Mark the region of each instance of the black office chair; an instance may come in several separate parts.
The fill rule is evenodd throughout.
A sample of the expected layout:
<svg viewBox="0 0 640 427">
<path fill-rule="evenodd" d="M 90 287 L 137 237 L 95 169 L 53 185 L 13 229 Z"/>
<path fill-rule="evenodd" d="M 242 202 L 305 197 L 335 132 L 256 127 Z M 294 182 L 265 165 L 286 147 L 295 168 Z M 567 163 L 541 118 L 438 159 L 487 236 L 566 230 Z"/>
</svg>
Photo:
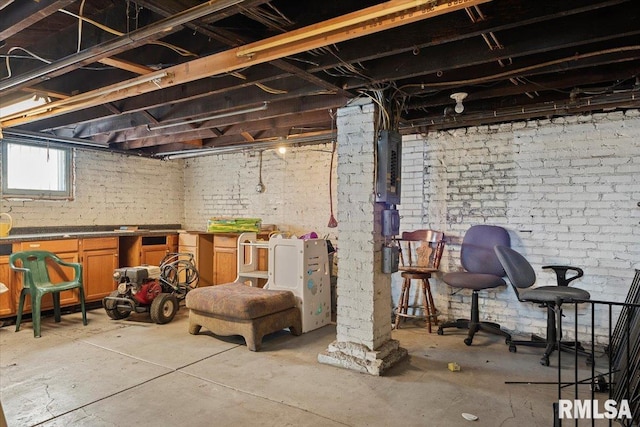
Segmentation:
<svg viewBox="0 0 640 427">
<path fill-rule="evenodd" d="M 503 331 L 498 323 L 479 321 L 478 295 L 479 291 L 507 285 L 503 278 L 505 273 L 493 249 L 497 245 L 510 245 L 510 238 L 508 232 L 502 227 L 487 225 L 474 225 L 466 232 L 461 247 L 461 263 L 466 271 L 443 274 L 443 281 L 452 287 L 472 290 L 471 319 L 460 319 L 443 323 L 437 331 L 438 335 L 443 335 L 445 328 L 455 327 L 461 329 L 468 329 L 468 335 L 463 342 L 467 345 L 471 345 L 475 334 L 479 330 L 504 336 L 508 345 L 512 337 L 507 332 Z"/>
<path fill-rule="evenodd" d="M 588 353 L 577 342 L 559 342 L 563 332 L 556 326 L 556 320 L 562 316 L 561 303 L 577 300 L 590 300 L 590 294 L 585 290 L 568 286 L 571 281 L 583 276 L 583 270 L 577 267 L 552 265 L 542 267 L 555 270 L 558 285 L 552 286 L 542 286 L 531 288 L 536 281 L 536 274 L 530 263 L 518 252 L 508 247 L 497 245 L 495 249 L 496 254 L 502 265 L 515 291 L 519 301 L 539 304 L 547 308 L 547 337 L 543 338 L 533 334 L 530 341 L 511 341 L 510 351 L 515 352 L 517 345 L 544 347 L 545 351 L 539 363 L 545 366 L 549 366 L 549 356 L 556 350 L 574 352 L 586 356 L 588 365 L 593 362 L 592 355 Z M 573 276 L 567 278 L 567 271 L 576 272 Z"/>
</svg>

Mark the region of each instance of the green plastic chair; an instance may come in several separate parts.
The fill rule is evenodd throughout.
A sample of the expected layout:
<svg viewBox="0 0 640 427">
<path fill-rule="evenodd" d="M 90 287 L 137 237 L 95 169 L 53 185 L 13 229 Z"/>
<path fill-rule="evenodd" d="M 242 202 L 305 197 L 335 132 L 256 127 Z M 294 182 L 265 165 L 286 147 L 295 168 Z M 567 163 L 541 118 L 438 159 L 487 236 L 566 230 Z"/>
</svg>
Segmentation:
<svg viewBox="0 0 640 427">
<path fill-rule="evenodd" d="M 54 315 L 56 323 L 61 321 L 60 308 L 60 291 L 78 288 L 83 319 L 83 324 L 87 326 L 84 292 L 82 281 L 82 265 L 78 263 L 65 262 L 53 253 L 41 250 L 16 252 L 10 255 L 9 262 L 12 269 L 23 273 L 23 288 L 21 292 L 16 322 L 16 332 L 19 331 L 26 294 L 30 294 L 32 306 L 32 319 L 34 330 L 34 337 L 40 337 L 41 313 L 41 302 L 42 296 L 48 293 L 52 294 L 54 305 Z M 47 258 L 62 266 L 72 267 L 74 271 L 74 280 L 52 284 L 47 267 Z"/>
</svg>

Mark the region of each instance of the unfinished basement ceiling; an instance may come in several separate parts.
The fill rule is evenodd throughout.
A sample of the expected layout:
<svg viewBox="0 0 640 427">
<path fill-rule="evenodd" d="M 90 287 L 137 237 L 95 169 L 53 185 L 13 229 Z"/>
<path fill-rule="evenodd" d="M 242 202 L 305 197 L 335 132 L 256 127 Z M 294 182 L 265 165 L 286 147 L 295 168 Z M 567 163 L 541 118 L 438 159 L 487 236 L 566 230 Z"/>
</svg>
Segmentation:
<svg viewBox="0 0 640 427">
<path fill-rule="evenodd" d="M 278 142 L 303 143 L 330 139 L 333 131 L 332 112 L 358 97 L 370 97 L 390 114 L 389 125 L 408 133 L 639 107 L 640 9 L 633 0 L 462 0 L 453 2 L 429 0 L 353 1 L 222 0 L 206 2 L 190 0 L 0 0 L 0 103 L 4 104 L 36 94 L 51 100 L 46 106 L 2 117 L 4 135 L 40 133 L 106 147 L 111 150 L 151 155 L 219 147 L 262 147 Z M 466 93 L 457 109 L 452 94 Z"/>
</svg>

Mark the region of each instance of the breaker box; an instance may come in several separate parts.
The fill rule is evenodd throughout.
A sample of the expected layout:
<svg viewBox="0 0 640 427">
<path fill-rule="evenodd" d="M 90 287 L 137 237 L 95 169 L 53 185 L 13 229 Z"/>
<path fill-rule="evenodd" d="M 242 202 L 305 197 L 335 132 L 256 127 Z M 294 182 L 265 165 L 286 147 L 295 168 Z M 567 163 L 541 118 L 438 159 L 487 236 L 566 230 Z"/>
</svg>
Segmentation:
<svg viewBox="0 0 640 427">
<path fill-rule="evenodd" d="M 325 239 L 306 239 L 273 237 L 269 240 L 268 269 L 269 280 L 267 285 L 268 289 L 293 291 L 301 312 L 303 333 L 317 329 L 331 322 L 331 291 L 327 244 Z"/>
<path fill-rule="evenodd" d="M 396 131 L 386 130 L 380 131 L 377 143 L 377 158 L 376 197 L 376 202 L 384 202 L 391 205 L 400 204 L 401 192 L 401 145 L 402 139 L 400 133 Z"/>
</svg>

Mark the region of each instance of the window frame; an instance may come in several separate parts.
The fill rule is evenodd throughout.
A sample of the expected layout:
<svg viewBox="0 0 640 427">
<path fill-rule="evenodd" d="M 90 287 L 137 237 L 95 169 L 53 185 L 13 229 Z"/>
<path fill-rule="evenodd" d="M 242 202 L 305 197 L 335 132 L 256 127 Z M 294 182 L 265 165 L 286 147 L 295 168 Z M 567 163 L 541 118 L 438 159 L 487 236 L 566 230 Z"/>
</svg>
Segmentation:
<svg viewBox="0 0 640 427">
<path fill-rule="evenodd" d="M 2 148 L 2 199 L 39 200 L 73 200 L 74 196 L 74 171 L 75 167 L 74 160 L 74 149 L 72 148 L 49 143 L 47 144 L 17 140 L 5 137 L 1 144 Z M 37 190 L 13 188 L 8 188 L 7 167 L 10 162 L 8 155 L 8 144 L 14 144 L 45 149 L 55 149 L 63 152 L 64 166 L 65 167 L 64 176 L 66 190 L 62 191 L 52 190 Z"/>
</svg>

